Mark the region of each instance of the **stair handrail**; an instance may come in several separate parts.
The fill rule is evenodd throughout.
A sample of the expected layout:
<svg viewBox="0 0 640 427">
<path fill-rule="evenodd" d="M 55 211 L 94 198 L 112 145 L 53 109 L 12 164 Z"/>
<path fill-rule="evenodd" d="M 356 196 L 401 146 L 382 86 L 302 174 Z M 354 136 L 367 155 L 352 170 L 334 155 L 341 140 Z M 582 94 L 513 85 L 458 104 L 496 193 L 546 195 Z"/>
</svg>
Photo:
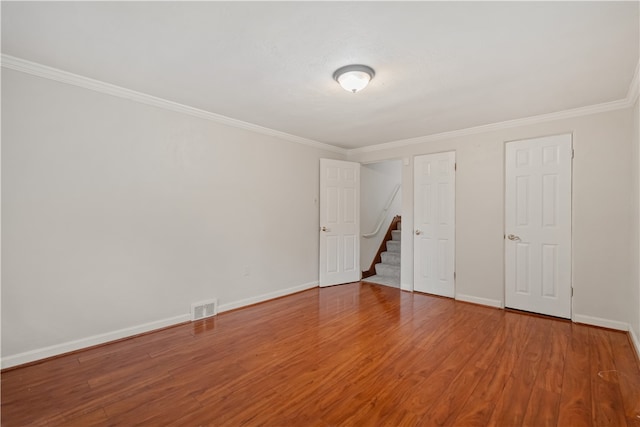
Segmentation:
<svg viewBox="0 0 640 427">
<path fill-rule="evenodd" d="M 376 228 L 373 232 L 361 235 L 365 238 L 370 238 L 375 236 L 379 232 L 382 225 L 387 215 L 387 213 L 396 196 L 398 192 L 401 187 L 401 184 L 397 184 L 394 189 L 390 198 L 386 204 L 382 212 L 378 223 Z"/>
</svg>

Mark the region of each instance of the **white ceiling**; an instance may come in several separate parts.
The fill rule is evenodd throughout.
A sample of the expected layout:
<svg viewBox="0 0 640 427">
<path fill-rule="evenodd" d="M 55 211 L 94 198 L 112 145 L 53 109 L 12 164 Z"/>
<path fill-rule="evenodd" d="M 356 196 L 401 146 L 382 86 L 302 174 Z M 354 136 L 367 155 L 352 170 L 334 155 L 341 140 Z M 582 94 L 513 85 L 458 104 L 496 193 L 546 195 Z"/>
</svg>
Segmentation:
<svg viewBox="0 0 640 427">
<path fill-rule="evenodd" d="M 625 98 L 639 58 L 639 2 L 10 2 L 2 1 L 2 49 L 3 53 L 275 130 L 346 148 L 355 148 L 597 104 Z M 335 69 L 354 62 L 372 66 L 377 74 L 368 88 L 355 95 L 342 90 L 331 78 Z"/>
</svg>

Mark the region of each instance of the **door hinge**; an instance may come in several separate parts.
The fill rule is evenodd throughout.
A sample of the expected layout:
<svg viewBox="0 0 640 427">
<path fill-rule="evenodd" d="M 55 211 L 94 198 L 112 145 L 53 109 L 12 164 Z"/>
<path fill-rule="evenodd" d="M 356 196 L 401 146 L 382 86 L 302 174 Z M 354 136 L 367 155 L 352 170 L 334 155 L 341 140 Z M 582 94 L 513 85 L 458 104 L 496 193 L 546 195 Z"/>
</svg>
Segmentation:
<svg viewBox="0 0 640 427">
<path fill-rule="evenodd" d="M 574 159 L 575 155 L 575 151 L 572 147 L 571 158 L 572 159 Z"/>
<path fill-rule="evenodd" d="M 456 278 L 456 272 L 454 272 L 453 275 L 454 281 Z"/>
<path fill-rule="evenodd" d="M 574 294 L 574 289 L 572 286 L 571 291 L 571 295 L 573 298 Z"/>
<path fill-rule="evenodd" d="M 457 171 L 457 163 L 454 163 L 454 171 Z"/>
</svg>

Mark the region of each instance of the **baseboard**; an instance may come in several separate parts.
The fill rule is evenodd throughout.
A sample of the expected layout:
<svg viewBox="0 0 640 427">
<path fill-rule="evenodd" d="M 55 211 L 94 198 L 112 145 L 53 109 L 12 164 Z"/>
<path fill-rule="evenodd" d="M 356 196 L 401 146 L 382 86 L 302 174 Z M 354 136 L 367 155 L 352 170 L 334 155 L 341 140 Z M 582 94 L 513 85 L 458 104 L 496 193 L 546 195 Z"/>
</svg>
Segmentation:
<svg viewBox="0 0 640 427">
<path fill-rule="evenodd" d="M 131 327 L 55 345 L 5 357 L 0 360 L 0 367 L 4 369 L 56 356 L 94 346 L 114 341 L 159 329 L 191 321 L 190 313 Z M 217 308 L 219 313 L 269 300 L 319 286 L 317 281 L 265 294 L 221 305 Z"/>
<path fill-rule="evenodd" d="M 461 294 L 456 294 L 455 299 L 459 301 L 467 302 L 482 305 L 503 309 L 504 305 L 502 301 L 473 296 L 469 295 Z"/>
<path fill-rule="evenodd" d="M 628 331 L 630 328 L 628 323 L 607 319 L 577 314 L 573 314 L 572 319 L 573 322 L 612 329 L 624 331 Z"/>
<path fill-rule="evenodd" d="M 220 305 L 218 308 L 218 313 L 227 311 L 255 304 L 277 298 L 298 292 L 314 288 L 318 286 L 318 282 L 316 281 L 294 287 L 288 288 L 241 300 Z"/>
<path fill-rule="evenodd" d="M 634 330 L 633 327 L 629 327 L 629 333 L 635 349 L 637 357 L 637 360 L 640 361 L 640 340 L 637 335 L 636 335 Z"/>
<path fill-rule="evenodd" d="M 3 369 L 24 364 L 94 346 L 140 334 L 186 322 L 190 321 L 190 314 L 185 314 L 157 321 L 147 323 L 110 332 L 55 345 L 29 351 L 1 358 L 0 364 Z"/>
</svg>

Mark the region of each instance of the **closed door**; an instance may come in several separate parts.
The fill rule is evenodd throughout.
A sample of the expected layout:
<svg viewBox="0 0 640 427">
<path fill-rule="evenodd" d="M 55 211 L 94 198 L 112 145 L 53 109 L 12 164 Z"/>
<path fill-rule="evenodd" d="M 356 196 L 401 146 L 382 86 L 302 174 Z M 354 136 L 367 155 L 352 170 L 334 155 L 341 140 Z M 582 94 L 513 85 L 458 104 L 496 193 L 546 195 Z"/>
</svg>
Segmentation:
<svg viewBox="0 0 640 427">
<path fill-rule="evenodd" d="M 356 163 L 327 159 L 320 159 L 320 233 L 319 286 L 327 286 L 358 281 L 361 279 L 360 262 L 360 214 L 359 210 L 360 202 L 360 164 Z"/>
<path fill-rule="evenodd" d="M 455 291 L 454 285 L 455 251 L 455 152 L 440 153 L 415 157 L 414 183 L 414 290 L 449 297 L 454 297 Z"/>
<path fill-rule="evenodd" d="M 505 159 L 506 163 L 505 190 L 505 306 L 513 308 L 565 318 L 571 318 L 571 200 L 572 136 L 568 134 L 511 142 L 506 144 Z"/>
</svg>

